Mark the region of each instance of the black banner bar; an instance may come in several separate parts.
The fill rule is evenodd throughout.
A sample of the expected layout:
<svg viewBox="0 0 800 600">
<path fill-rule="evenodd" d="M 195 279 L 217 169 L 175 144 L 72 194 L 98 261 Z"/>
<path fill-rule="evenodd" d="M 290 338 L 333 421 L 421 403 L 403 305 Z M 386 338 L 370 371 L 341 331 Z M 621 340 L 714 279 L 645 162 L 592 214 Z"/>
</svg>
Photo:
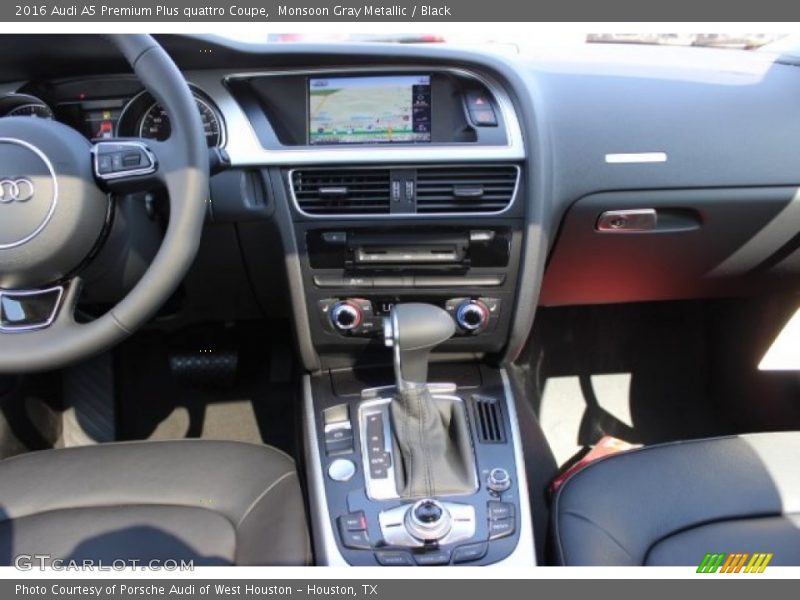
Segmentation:
<svg viewBox="0 0 800 600">
<path fill-rule="evenodd" d="M 341 22 L 549 22 L 557 21 L 604 22 L 672 21 L 697 22 L 795 21 L 800 17 L 800 4 L 781 0 L 761 0 L 757 2 L 737 0 L 673 0 L 669 2 L 644 2 L 640 0 L 561 0 L 557 2 L 538 0 L 433 0 L 429 2 L 349 0 L 171 0 L 108 0 L 101 2 L 65 0 L 17 1 L 0 3 L 0 18 L 4 21 L 31 22 Z"/>
<path fill-rule="evenodd" d="M 178 580 L 156 579 L 127 580 L 113 579 L 82 580 L 74 579 L 52 580 L 45 579 L 7 580 L 0 582 L 0 598 L 19 600 L 198 600 L 202 599 L 259 600 L 270 598 L 305 600 L 331 600 L 341 598 L 351 598 L 375 600 L 419 600 L 457 598 L 461 600 L 547 598 L 598 598 L 672 600 L 679 598 L 723 597 L 727 600 L 750 599 L 756 594 L 762 597 L 789 598 L 796 594 L 796 581 L 783 579 L 768 579 L 754 575 L 727 576 L 715 574 L 685 580 L 541 579 L 461 579 L 443 580 L 421 579 L 363 579 L 211 580 L 189 579 Z"/>
</svg>

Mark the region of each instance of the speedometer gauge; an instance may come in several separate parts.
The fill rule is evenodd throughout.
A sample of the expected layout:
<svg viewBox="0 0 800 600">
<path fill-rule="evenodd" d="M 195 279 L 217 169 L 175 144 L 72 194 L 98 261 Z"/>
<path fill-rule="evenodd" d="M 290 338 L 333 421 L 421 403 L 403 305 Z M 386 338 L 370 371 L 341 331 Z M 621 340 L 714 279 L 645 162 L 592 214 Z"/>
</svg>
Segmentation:
<svg viewBox="0 0 800 600">
<path fill-rule="evenodd" d="M 165 109 L 158 104 L 154 104 L 144 113 L 139 126 L 139 137 L 163 141 L 169 138 L 171 131 L 170 121 Z M 219 117 L 214 109 L 204 100 L 196 96 L 195 97 L 207 141 L 208 147 L 221 146 L 223 141 L 223 132 Z"/>
<path fill-rule="evenodd" d="M 53 119 L 54 117 L 52 110 L 46 104 L 32 103 L 28 103 L 16 107 L 10 110 L 5 116 L 27 116 L 48 119 Z"/>
</svg>

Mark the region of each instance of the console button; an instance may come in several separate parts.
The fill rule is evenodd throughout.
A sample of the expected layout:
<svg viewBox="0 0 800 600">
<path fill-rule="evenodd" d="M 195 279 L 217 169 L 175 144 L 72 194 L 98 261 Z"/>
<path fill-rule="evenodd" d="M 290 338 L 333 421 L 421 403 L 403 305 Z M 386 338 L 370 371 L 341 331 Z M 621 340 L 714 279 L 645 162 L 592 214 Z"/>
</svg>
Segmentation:
<svg viewBox="0 0 800 600">
<path fill-rule="evenodd" d="M 369 288 L 373 287 L 373 279 L 370 277 L 348 276 L 343 278 L 345 287 Z"/>
<path fill-rule="evenodd" d="M 496 501 L 490 501 L 487 503 L 488 517 L 492 521 L 497 520 L 506 519 L 515 517 L 515 508 L 514 504 Z"/>
<path fill-rule="evenodd" d="M 366 531 L 358 531 L 340 530 L 342 538 L 343 545 L 348 548 L 355 549 L 371 549 L 371 546 L 368 535 Z"/>
<path fill-rule="evenodd" d="M 509 536 L 513 534 L 515 530 L 515 519 L 511 518 L 499 520 L 489 522 L 489 539 L 492 540 Z"/>
<path fill-rule="evenodd" d="M 351 460 L 345 459 L 335 459 L 330 465 L 328 469 L 328 475 L 333 481 L 344 482 L 349 481 L 355 474 L 356 470 L 356 466 Z"/>
<path fill-rule="evenodd" d="M 330 441 L 326 440 L 325 445 L 326 454 L 330 456 L 336 455 L 349 454 L 354 451 L 353 442 L 353 437 L 341 439 L 342 440 Z"/>
<path fill-rule="evenodd" d="M 398 276 L 382 276 L 378 277 L 374 277 L 373 282 L 373 287 L 381 287 L 392 288 L 405 287 L 404 284 L 406 278 Z"/>
<path fill-rule="evenodd" d="M 344 281 L 343 277 L 335 275 L 315 275 L 313 278 L 314 283 L 317 287 L 326 288 L 339 288 L 344 287 Z"/>
<path fill-rule="evenodd" d="M 488 550 L 488 543 L 483 542 L 481 543 L 471 544 L 458 547 L 453 553 L 453 563 L 464 563 L 478 560 L 484 557 Z"/>
<path fill-rule="evenodd" d="M 338 521 L 341 532 L 350 531 L 365 531 L 367 528 L 367 520 L 364 511 L 356 511 L 358 512 L 349 513 L 339 517 Z"/>
<path fill-rule="evenodd" d="M 347 233 L 343 231 L 331 231 L 327 232 L 322 232 L 322 238 L 326 243 L 333 244 L 342 244 L 346 243 Z"/>
<path fill-rule="evenodd" d="M 378 563 L 384 566 L 413 566 L 414 563 L 409 553 L 401 551 L 375 551 L 375 557 Z"/>
<path fill-rule="evenodd" d="M 492 108 L 484 109 L 470 110 L 469 113 L 473 123 L 478 126 L 497 126 L 497 121 L 496 116 Z"/>
<path fill-rule="evenodd" d="M 423 553 L 414 555 L 414 559 L 417 565 L 424 566 L 448 565 L 450 561 L 450 555 L 448 551 L 442 550 L 436 550 L 434 551 L 430 551 Z"/>
<path fill-rule="evenodd" d="M 325 440 L 326 444 L 329 443 L 343 441 L 353 441 L 353 436 L 352 429 L 348 426 L 341 426 L 336 428 L 330 429 L 325 432 Z"/>
</svg>

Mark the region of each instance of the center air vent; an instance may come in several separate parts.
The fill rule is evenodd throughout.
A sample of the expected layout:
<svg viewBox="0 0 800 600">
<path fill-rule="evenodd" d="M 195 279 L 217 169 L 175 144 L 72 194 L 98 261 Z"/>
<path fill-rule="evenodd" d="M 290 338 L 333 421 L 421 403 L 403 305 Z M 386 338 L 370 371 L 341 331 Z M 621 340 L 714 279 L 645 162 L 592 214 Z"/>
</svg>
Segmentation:
<svg viewBox="0 0 800 600">
<path fill-rule="evenodd" d="M 503 422 L 502 412 L 497 398 L 478 395 L 472 395 L 471 400 L 479 441 L 482 443 L 504 443 L 506 440 L 505 428 Z"/>
<path fill-rule="evenodd" d="M 423 214 L 438 213 L 489 213 L 502 211 L 511 203 L 517 183 L 518 171 L 514 166 L 494 166 L 476 165 L 465 167 L 449 167 L 423 168 L 417 170 L 417 195 L 416 199 L 417 213 Z"/>
<path fill-rule="evenodd" d="M 390 210 L 390 171 L 386 169 L 335 169 L 325 170 L 309 169 L 294 171 L 290 179 L 299 208 L 306 213 L 316 215 L 335 215 L 388 214 Z"/>
</svg>

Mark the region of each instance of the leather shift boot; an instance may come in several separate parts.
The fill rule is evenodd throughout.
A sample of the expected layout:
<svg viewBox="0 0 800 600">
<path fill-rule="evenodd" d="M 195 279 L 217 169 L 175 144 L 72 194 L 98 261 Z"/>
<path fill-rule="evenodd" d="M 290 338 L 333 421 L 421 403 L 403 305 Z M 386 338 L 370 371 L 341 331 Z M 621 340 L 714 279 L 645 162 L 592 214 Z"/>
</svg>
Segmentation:
<svg viewBox="0 0 800 600">
<path fill-rule="evenodd" d="M 446 398 L 432 396 L 426 386 L 413 386 L 403 390 L 391 403 L 391 411 L 395 449 L 395 465 L 398 492 L 402 498 L 431 497 L 474 493 L 476 487 L 476 469 L 469 428 L 463 403 Z"/>
</svg>

